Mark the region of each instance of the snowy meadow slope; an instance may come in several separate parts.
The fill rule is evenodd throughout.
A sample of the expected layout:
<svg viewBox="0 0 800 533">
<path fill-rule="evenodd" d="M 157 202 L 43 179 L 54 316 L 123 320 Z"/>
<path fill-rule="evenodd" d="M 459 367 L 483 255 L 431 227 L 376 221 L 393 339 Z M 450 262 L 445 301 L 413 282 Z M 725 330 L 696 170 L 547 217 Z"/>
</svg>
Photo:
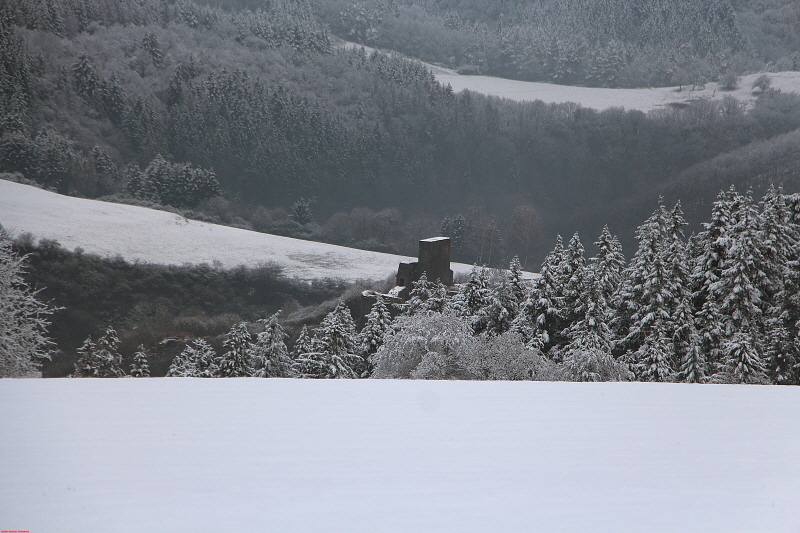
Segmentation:
<svg viewBox="0 0 800 533">
<path fill-rule="evenodd" d="M 531 82 L 479 75 L 461 75 L 457 71 L 440 66 L 422 62 L 442 85 L 449 84 L 456 93 L 466 90 L 519 102 L 530 102 L 539 100 L 547 104 L 574 102 L 584 107 L 600 110 L 616 107 L 646 112 L 674 105 L 684 105 L 694 100 L 720 100 L 728 94 L 749 108 L 757 98 L 751 88 L 754 82 L 761 74 L 751 74 L 740 77 L 737 88 L 733 90 L 722 90 L 717 82 L 709 82 L 702 88 L 693 89 L 692 85 L 633 89 L 619 88 L 606 88 L 560 85 L 553 83 Z M 768 74 L 772 81 L 771 88 L 785 92 L 800 93 L 800 72 L 788 71 Z M 346 48 L 362 48 L 357 43 L 346 42 L 339 45 Z M 368 53 L 376 49 L 364 47 Z M 394 52 L 381 50 L 392 55 Z"/>
<path fill-rule="evenodd" d="M 165 379 L 1 380 L 0 387 L 0 527 L 40 532 L 227 531 L 321 532 L 328 531 L 434 532 L 507 531 L 574 532 L 797 532 L 800 527 L 800 463 L 796 462 L 800 430 L 800 389 L 795 387 L 709 386 L 631 383 L 460 382 L 359 380 L 201 379 L 169 378 Z"/>
<path fill-rule="evenodd" d="M 720 100 L 728 94 L 750 108 L 757 97 L 750 88 L 760 74 L 753 74 L 741 77 L 738 88 L 731 91 L 722 91 L 716 82 L 708 82 L 703 89 L 692 90 L 692 86 L 631 89 L 593 88 L 511 80 L 487 76 L 472 76 L 460 75 L 452 70 L 431 65 L 430 69 L 438 81 L 443 84 L 450 84 L 456 93 L 466 89 L 479 93 L 495 96 L 521 102 L 540 100 L 546 103 L 556 103 L 573 102 L 585 107 L 600 110 L 616 107 L 646 112 L 672 105 L 684 105 L 694 100 Z M 800 92 L 800 72 L 786 72 L 770 73 L 773 88 L 786 92 Z"/>
<path fill-rule="evenodd" d="M 79 247 L 87 252 L 106 257 L 120 256 L 127 260 L 158 264 L 185 264 L 218 263 L 227 269 L 241 265 L 254 267 L 268 263 L 280 264 L 285 275 L 301 279 L 339 278 L 347 280 L 383 280 L 397 270 L 398 263 L 412 258 L 278 236 L 191 220 L 175 214 L 146 208 L 64 196 L 26 185 L 0 180 L 0 224 L 14 235 L 30 231 L 36 238 L 54 239 L 67 249 Z M 471 265 L 452 263 L 453 272 L 469 272 Z"/>
</svg>

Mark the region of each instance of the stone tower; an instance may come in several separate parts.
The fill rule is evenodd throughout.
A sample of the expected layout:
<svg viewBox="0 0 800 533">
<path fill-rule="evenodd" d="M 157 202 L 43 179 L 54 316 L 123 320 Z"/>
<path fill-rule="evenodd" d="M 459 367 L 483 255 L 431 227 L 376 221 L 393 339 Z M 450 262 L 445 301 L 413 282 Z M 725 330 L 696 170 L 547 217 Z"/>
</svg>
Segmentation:
<svg viewBox="0 0 800 533">
<path fill-rule="evenodd" d="M 419 280 L 424 271 L 428 280 L 433 282 L 438 279 L 446 286 L 453 286 L 453 272 L 450 268 L 451 241 L 449 237 L 435 237 L 419 241 L 418 262 L 401 262 L 398 269 L 396 286 L 405 287 L 401 294 L 406 298 L 412 287 L 412 283 Z"/>
</svg>

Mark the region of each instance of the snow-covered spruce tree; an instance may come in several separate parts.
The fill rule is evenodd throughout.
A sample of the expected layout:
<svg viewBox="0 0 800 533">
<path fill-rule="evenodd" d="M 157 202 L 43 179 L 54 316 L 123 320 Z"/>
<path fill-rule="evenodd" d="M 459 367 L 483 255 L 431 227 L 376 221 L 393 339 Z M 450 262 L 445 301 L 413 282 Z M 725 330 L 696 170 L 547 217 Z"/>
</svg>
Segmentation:
<svg viewBox="0 0 800 533">
<path fill-rule="evenodd" d="M 143 345 L 140 345 L 134 355 L 129 376 L 134 377 L 150 377 L 150 369 L 148 361 L 147 351 Z"/>
<path fill-rule="evenodd" d="M 326 316 L 319 328 L 320 333 L 319 344 L 315 347 L 317 351 L 300 355 L 295 361 L 293 365 L 294 370 L 302 377 L 311 378 L 355 378 L 361 376 L 366 370 L 365 360 L 357 354 L 355 326 L 349 308 L 341 301 L 335 309 Z"/>
<path fill-rule="evenodd" d="M 664 238 L 666 219 L 666 212 L 659 198 L 659 205 L 655 212 L 636 230 L 637 250 L 623 272 L 622 280 L 612 298 L 612 305 L 614 309 L 614 316 L 611 324 L 619 339 L 617 343 L 619 354 L 635 351 L 644 340 L 648 330 L 643 330 L 642 324 L 636 324 L 636 315 L 641 313 L 648 277 L 663 276 L 663 263 L 661 255 Z M 650 267 L 655 261 L 659 262 L 659 270 Z M 650 287 L 650 294 L 655 287 Z"/>
<path fill-rule="evenodd" d="M 499 335 L 510 330 L 514 321 L 519 313 L 521 298 L 524 294 L 524 287 L 518 260 L 516 257 L 516 266 L 512 260 L 511 268 L 508 272 L 504 272 L 499 284 L 490 288 L 488 301 L 478 312 L 472 321 L 473 330 L 476 334 L 485 332 L 491 335 Z"/>
<path fill-rule="evenodd" d="M 409 295 L 409 299 L 407 303 L 402 305 L 404 314 L 409 315 L 430 310 L 430 311 L 439 312 L 443 311 L 447 303 L 447 289 L 438 278 L 435 282 L 429 281 L 425 272 L 423 272 L 419 280 L 412 283 L 412 289 Z"/>
<path fill-rule="evenodd" d="M 125 375 L 122 364 L 122 357 L 119 351 L 120 341 L 115 330 L 109 325 L 101 338 L 97 341 L 97 350 L 98 356 L 102 364 L 100 372 L 102 377 L 121 377 Z"/>
<path fill-rule="evenodd" d="M 278 311 L 269 318 L 260 321 L 266 329 L 257 335 L 256 340 L 252 348 L 252 356 L 256 377 L 289 377 L 293 376 L 292 361 L 285 340 L 288 336 L 278 321 L 281 311 Z"/>
<path fill-rule="evenodd" d="M 789 261 L 798 259 L 800 252 L 800 227 L 794 220 L 794 215 L 790 199 L 785 196 L 782 188 L 776 188 L 771 186 L 760 202 L 759 226 L 761 241 L 761 248 L 769 270 L 766 274 L 773 285 L 765 287 L 763 291 L 771 297 L 782 289 L 781 284 L 786 266 Z"/>
<path fill-rule="evenodd" d="M 531 288 L 525 292 L 525 296 L 520 305 L 519 313 L 512 326 L 512 330 L 519 332 L 523 338 L 530 346 L 547 353 L 552 345 L 551 340 L 559 331 L 559 326 L 561 318 L 561 303 L 563 299 L 563 287 L 559 273 L 559 267 L 563 259 L 564 252 L 562 237 L 558 234 L 555 248 L 547 255 L 540 269 L 540 276 Z"/>
<path fill-rule="evenodd" d="M 593 243 L 600 249 L 595 257 L 590 258 L 589 262 L 589 266 L 593 271 L 593 278 L 602 296 L 609 302 L 619 286 L 625 266 L 626 261 L 622 251 L 622 247 L 616 236 L 612 236 L 607 226 L 604 226 L 603 230 L 597 242 Z"/>
<path fill-rule="evenodd" d="M 219 371 L 216 362 L 217 355 L 215 350 L 209 343 L 202 339 L 192 339 L 191 344 L 193 351 L 189 360 L 194 368 L 195 377 L 210 378 L 218 377 Z"/>
<path fill-rule="evenodd" d="M 719 371 L 711 377 L 710 381 L 717 383 L 757 383 L 764 384 L 768 383 L 765 366 L 757 343 L 753 341 L 752 335 L 743 331 L 736 331 L 724 341 L 722 346 L 723 358 Z"/>
<path fill-rule="evenodd" d="M 83 343 L 81 347 L 77 349 L 78 359 L 75 363 L 73 377 L 99 377 L 99 371 L 100 363 L 97 357 L 97 348 L 90 335 Z"/>
<path fill-rule="evenodd" d="M 190 344 L 187 345 L 182 352 L 174 357 L 167 372 L 166 377 L 196 377 L 196 370 L 194 364 L 194 356 L 195 348 Z"/>
<path fill-rule="evenodd" d="M 701 381 L 705 375 L 707 368 L 705 357 L 700 347 L 700 337 L 695 324 L 693 294 L 691 289 L 692 271 L 689 248 L 684 238 L 683 227 L 687 224 L 683 216 L 680 202 L 678 202 L 670 213 L 667 221 L 666 234 L 665 263 L 669 273 L 667 281 L 672 300 L 670 304 L 671 313 L 667 328 L 670 346 L 671 368 L 679 370 L 675 378 L 680 381 L 696 383 Z"/>
<path fill-rule="evenodd" d="M 760 221 L 761 248 L 767 262 L 766 270 L 768 285 L 759 288 L 769 304 L 765 309 L 765 352 L 764 357 L 770 379 L 775 383 L 794 383 L 792 368 L 797 357 L 796 328 L 792 319 L 794 306 L 792 302 L 797 292 L 796 274 L 794 270 L 800 246 L 800 227 L 795 223 L 792 201 L 784 195 L 781 188 L 770 187 L 760 203 L 761 208 Z"/>
<path fill-rule="evenodd" d="M 570 240 L 566 249 L 560 268 L 561 279 L 564 289 L 563 295 L 562 320 L 561 329 L 569 329 L 576 321 L 581 320 L 584 314 L 582 307 L 582 292 L 586 285 L 584 281 L 586 261 L 584 255 L 585 251 L 577 231 Z"/>
<path fill-rule="evenodd" d="M 787 262 L 786 276 L 782 291 L 776 297 L 776 302 L 769 320 L 770 341 L 768 347 L 768 360 L 767 364 L 769 375 L 773 382 L 777 384 L 800 384 L 800 261 L 796 260 Z"/>
<path fill-rule="evenodd" d="M 592 269 L 586 269 L 584 281 L 586 290 L 582 291 L 584 315 L 565 332 L 570 344 L 558 349 L 562 352 L 556 357 L 561 359 L 569 375 L 576 381 L 617 381 L 630 379 L 630 374 L 625 365 L 615 361 L 611 353 L 613 334 L 607 322 L 609 311 L 606 301 L 598 287 Z"/>
<path fill-rule="evenodd" d="M 722 319 L 723 342 L 720 359 L 717 369 L 718 380 L 740 382 L 762 382 L 766 379 L 763 358 L 765 351 L 763 332 L 765 324 L 764 313 L 767 303 L 764 299 L 764 294 L 760 289 L 770 285 L 766 273 L 769 269 L 761 247 L 758 213 L 750 194 L 735 196 L 731 211 L 730 244 L 723 262 L 719 278 L 710 288 L 710 297 L 717 303 Z"/>
<path fill-rule="evenodd" d="M 636 237 L 639 242 L 638 249 L 624 273 L 624 279 L 614 297 L 615 315 L 613 325 L 620 338 L 615 348 L 630 365 L 639 379 L 650 381 L 671 381 L 676 371 L 676 350 L 672 339 L 674 327 L 672 314 L 677 306 L 675 293 L 677 281 L 672 279 L 673 269 L 668 258 L 670 216 L 660 199 L 658 209 L 637 229 Z"/>
<path fill-rule="evenodd" d="M 450 303 L 449 307 L 460 316 L 473 317 L 477 315 L 481 309 L 487 305 L 489 301 L 490 292 L 489 281 L 489 273 L 487 269 L 475 266 L 471 270 L 469 280 L 465 283 L 460 285 L 457 293 Z"/>
<path fill-rule="evenodd" d="M 89 336 L 77 351 L 79 358 L 75 365 L 75 371 L 71 376 L 78 377 L 117 378 L 125 375 L 122 366 L 122 359 L 117 350 L 119 343 L 115 330 L 109 326 L 102 337 L 95 344 Z"/>
<path fill-rule="evenodd" d="M 251 362 L 251 344 L 250 346 L 251 336 L 247 329 L 247 324 L 243 322 L 233 326 L 226 336 L 226 339 L 223 344 L 226 351 L 223 355 L 217 358 L 216 363 L 218 375 L 222 377 L 241 377 L 252 376 L 254 372 Z"/>
<path fill-rule="evenodd" d="M 292 353 L 292 358 L 297 359 L 304 354 L 313 353 L 318 351 L 317 349 L 318 339 L 310 334 L 306 325 L 304 325 L 298 337 L 295 342 Z"/>
<path fill-rule="evenodd" d="M 730 233 L 733 201 L 737 193 L 732 186 L 729 191 L 721 191 L 712 207 L 711 221 L 703 224 L 704 230 L 697 235 L 692 245 L 695 249 L 692 276 L 693 300 L 696 306 L 696 324 L 701 342 L 702 350 L 711 368 L 721 357 L 720 350 L 724 334 L 721 313 L 718 300 L 714 297 L 712 289 L 718 282 L 732 241 Z"/>
<path fill-rule="evenodd" d="M 514 300 L 520 303 L 524 300 L 527 289 L 523 276 L 523 270 L 521 262 L 518 256 L 514 256 L 510 263 L 508 275 L 509 282 Z"/>
<path fill-rule="evenodd" d="M 35 291 L 31 290 L 22 278 L 25 256 L 21 257 L 13 252 L 10 241 L 6 233 L 0 228 L 0 377 L 41 377 L 41 361 L 50 358 L 50 349 L 51 343 L 46 335 L 49 322 L 46 317 L 54 311 L 49 306 L 37 300 Z"/>
<path fill-rule="evenodd" d="M 371 367 L 371 360 L 373 356 L 383 344 L 385 337 L 392 327 L 392 317 L 381 296 L 378 295 L 376 301 L 372 306 L 370 311 L 366 318 L 365 324 L 357 339 L 358 348 L 363 358 L 368 362 L 368 366 Z M 371 368 L 367 370 L 371 372 Z"/>
<path fill-rule="evenodd" d="M 202 339 L 194 339 L 189 342 L 181 353 L 173 359 L 166 377 L 202 377 L 207 378 L 218 377 L 219 373 L 215 361 L 217 355 L 212 346 Z"/>
</svg>

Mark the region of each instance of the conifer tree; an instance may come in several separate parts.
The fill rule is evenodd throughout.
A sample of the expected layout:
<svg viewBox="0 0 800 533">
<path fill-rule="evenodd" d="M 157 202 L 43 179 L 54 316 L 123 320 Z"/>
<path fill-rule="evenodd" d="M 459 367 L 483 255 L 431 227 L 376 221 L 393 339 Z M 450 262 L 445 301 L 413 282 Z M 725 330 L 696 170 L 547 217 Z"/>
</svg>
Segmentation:
<svg viewBox="0 0 800 533">
<path fill-rule="evenodd" d="M 682 260 L 682 217 L 679 205 L 669 214 L 660 199 L 658 208 L 637 230 L 638 249 L 625 272 L 625 278 L 615 296 L 616 315 L 613 322 L 621 338 L 616 347 L 640 378 L 655 381 L 671 381 L 681 361 L 674 340 L 674 333 L 681 325 L 674 323 L 674 314 L 679 305 L 678 300 L 681 280 L 673 277 L 682 271 L 673 263 Z M 691 314 L 691 308 L 682 307 L 683 312 Z"/>
<path fill-rule="evenodd" d="M 593 271 L 593 276 L 598 289 L 607 302 L 610 302 L 613 295 L 619 286 L 625 266 L 625 259 L 622 251 L 622 247 L 616 236 L 612 236 L 607 226 L 604 227 L 598 241 L 594 243 L 599 249 L 597 255 L 590 259 L 589 266 Z"/>
<path fill-rule="evenodd" d="M 304 354 L 312 353 L 317 351 L 316 348 L 317 339 L 310 334 L 306 325 L 303 325 L 300 334 L 295 342 L 292 354 L 293 359 L 296 359 Z"/>
<path fill-rule="evenodd" d="M 213 348 L 204 339 L 194 339 L 189 342 L 181 353 L 175 357 L 167 373 L 167 377 L 202 377 L 207 378 L 214 377 L 218 377 L 219 373 L 216 363 L 216 354 Z"/>
<path fill-rule="evenodd" d="M 223 345 L 227 351 L 215 361 L 218 368 L 218 374 L 222 377 L 239 377 L 252 376 L 254 371 L 251 365 L 251 345 L 250 347 L 251 336 L 247 329 L 247 324 L 243 322 L 233 326 L 227 335 Z"/>
<path fill-rule="evenodd" d="M 527 291 L 524 299 L 521 304 L 519 313 L 511 328 L 520 333 L 530 346 L 547 353 L 553 344 L 554 340 L 560 331 L 559 327 L 562 316 L 563 286 L 560 274 L 560 267 L 565 253 L 561 236 L 559 234 L 555 247 L 546 257 L 540 269 L 540 276 L 531 289 Z"/>
<path fill-rule="evenodd" d="M 218 377 L 219 373 L 216 363 L 216 359 L 217 355 L 213 347 L 206 341 L 198 338 L 192 340 L 191 345 L 193 349 L 190 359 L 193 363 L 195 375 L 196 377 L 209 378 Z"/>
<path fill-rule="evenodd" d="M 585 312 L 582 301 L 582 292 L 585 286 L 585 251 L 577 231 L 568 243 L 560 269 L 561 282 L 563 287 L 563 300 L 561 307 L 562 322 L 560 326 L 562 330 L 569 329 L 573 324 L 584 316 Z"/>
<path fill-rule="evenodd" d="M 129 375 L 132 377 L 150 377 L 150 369 L 148 361 L 147 352 L 143 345 L 140 345 L 134 355 Z"/>
<path fill-rule="evenodd" d="M 766 370 L 757 344 L 750 333 L 742 331 L 737 331 L 730 337 L 724 341 L 722 349 L 723 357 L 717 373 L 711 377 L 712 382 L 735 383 L 767 383 Z"/>
<path fill-rule="evenodd" d="M 288 336 L 278 321 L 281 311 L 277 311 L 270 318 L 258 321 L 264 325 L 265 330 L 257 335 L 252 351 L 253 364 L 256 368 L 255 377 L 291 377 L 293 372 L 291 367 L 292 363 L 285 340 Z"/>
<path fill-rule="evenodd" d="M 693 299 L 697 306 L 696 322 L 702 345 L 702 351 L 706 354 L 707 360 L 711 365 L 720 360 L 720 348 L 724 334 L 721 313 L 717 299 L 714 297 L 712 288 L 718 283 L 732 241 L 730 234 L 732 207 L 736 193 L 732 186 L 728 191 L 720 192 L 712 208 L 711 222 L 703 224 L 704 229 L 693 242 L 697 252 L 694 256 L 692 276 Z"/>
<path fill-rule="evenodd" d="M 109 325 L 103 335 L 97 342 L 98 354 L 104 364 L 101 373 L 107 374 L 102 377 L 119 377 L 125 375 L 122 366 L 122 357 L 118 350 L 120 341 L 115 330 Z"/>
<path fill-rule="evenodd" d="M 142 42 L 142 47 L 150 56 L 155 66 L 159 68 L 163 66 L 163 52 L 159 41 L 154 32 L 150 31 L 145 36 Z"/>
<path fill-rule="evenodd" d="M 358 337 L 358 344 L 362 357 L 369 361 L 369 360 L 383 344 L 386 334 L 391 330 L 392 324 L 392 318 L 390 313 L 381 296 L 378 295 L 375 302 L 366 318 L 366 322 Z"/>
<path fill-rule="evenodd" d="M 562 352 L 557 358 L 563 360 L 565 366 L 577 381 L 603 381 L 628 379 L 628 372 L 622 364 L 616 362 L 611 353 L 613 334 L 607 322 L 609 314 L 606 301 L 598 287 L 593 270 L 589 269 L 585 272 L 585 286 L 587 290 L 583 292 L 584 303 L 584 315 L 565 332 L 570 343 L 558 350 Z"/>
<path fill-rule="evenodd" d="M 761 245 L 758 213 L 749 193 L 736 196 L 732 210 L 731 243 L 718 281 L 711 288 L 711 296 L 717 301 L 723 320 L 723 330 L 725 338 L 722 354 L 722 372 L 732 373 L 737 381 L 759 381 L 763 378 L 764 366 L 762 359 L 765 350 L 762 335 L 764 327 L 764 311 L 767 304 L 760 289 L 768 286 L 769 282 L 765 273 L 768 269 Z"/>
<path fill-rule="evenodd" d="M 447 289 L 438 279 L 435 283 L 429 281 L 425 272 L 423 272 L 419 280 L 412 283 L 412 289 L 410 293 L 408 302 L 404 306 L 404 315 L 412 315 L 424 311 L 442 312 L 447 304 Z"/>
<path fill-rule="evenodd" d="M 665 263 L 668 270 L 668 292 L 671 298 L 670 305 L 670 319 L 667 324 L 668 340 L 670 347 L 671 368 L 679 370 L 677 379 L 690 382 L 699 382 L 705 374 L 706 367 L 705 358 L 699 347 L 700 339 L 695 323 L 693 297 L 691 286 L 692 276 L 691 261 L 688 246 L 684 240 L 683 228 L 686 224 L 679 201 L 670 213 L 667 221 L 665 251 Z"/>
<path fill-rule="evenodd" d="M 513 260 L 509 272 L 504 273 L 499 284 L 491 288 L 486 306 L 482 307 L 472 321 L 473 330 L 477 333 L 486 332 L 491 335 L 499 335 L 510 330 L 514 321 L 519 313 L 521 298 L 524 290 L 518 258 L 516 262 L 516 268 Z"/>
<path fill-rule="evenodd" d="M 459 286 L 458 292 L 451 302 L 450 307 L 455 311 L 457 315 L 469 317 L 476 316 L 482 308 L 488 304 L 490 294 L 488 270 L 475 265 L 471 270 L 469 280 L 465 283 Z"/>
<path fill-rule="evenodd" d="M 776 303 L 771 313 L 769 324 L 770 339 L 767 351 L 767 366 L 769 375 L 775 384 L 800 384 L 800 261 L 796 260 L 787 262 L 786 276 L 782 291 L 776 296 Z"/>
<path fill-rule="evenodd" d="M 193 357 L 194 348 L 190 345 L 187 345 L 182 352 L 174 357 L 167 372 L 166 377 L 194 377 L 196 373 L 194 366 Z"/>
<path fill-rule="evenodd" d="M 122 366 L 122 357 L 118 352 L 119 340 L 114 329 L 109 326 L 96 344 L 92 340 L 90 335 L 78 350 L 79 358 L 75 365 L 74 377 L 117 378 L 125 375 Z"/>
<path fill-rule="evenodd" d="M 77 349 L 78 359 L 74 365 L 75 370 L 72 376 L 84 378 L 87 377 L 99 377 L 99 369 L 101 365 L 97 357 L 97 348 L 90 335 L 83 343 L 81 347 Z"/>
<path fill-rule="evenodd" d="M 564 288 L 566 298 L 576 300 L 579 292 L 583 284 L 582 279 L 582 270 L 586 263 L 584 255 L 585 250 L 582 244 L 578 233 L 576 232 L 570 240 L 564 253 L 560 266 L 560 274 Z M 577 293 L 570 296 L 570 291 Z"/>
<path fill-rule="evenodd" d="M 688 350 L 684 353 L 682 363 L 677 378 L 680 381 L 688 383 L 702 383 L 708 372 L 705 354 L 702 351 L 699 335 L 695 332 L 695 337 L 692 341 Z"/>
<path fill-rule="evenodd" d="M 783 192 L 782 187 L 777 188 L 771 186 L 760 202 L 760 208 L 759 225 L 761 241 L 761 247 L 769 269 L 767 274 L 772 284 L 779 284 L 782 279 L 782 275 L 787 263 L 798 258 L 800 242 L 800 220 L 795 221 L 791 201 Z M 765 286 L 765 293 L 771 296 L 780 291 L 782 287 L 778 286 Z"/>
<path fill-rule="evenodd" d="M 508 277 L 509 275 L 509 282 L 513 299 L 520 304 L 524 300 L 527 288 L 523 278 L 523 268 L 520 260 L 518 256 L 514 256 L 510 263 Z"/>
<path fill-rule="evenodd" d="M 356 354 L 355 337 L 355 326 L 349 308 L 341 301 L 334 310 L 327 315 L 320 326 L 320 338 L 314 352 L 300 354 L 292 366 L 301 377 L 314 378 L 356 378 L 366 371 L 365 361 L 361 356 Z"/>
<path fill-rule="evenodd" d="M 97 104 L 100 100 L 101 92 L 101 80 L 97 73 L 94 63 L 83 53 L 73 67 L 73 74 L 75 81 L 75 86 L 77 94 L 83 98 L 88 103 L 93 106 Z"/>
</svg>

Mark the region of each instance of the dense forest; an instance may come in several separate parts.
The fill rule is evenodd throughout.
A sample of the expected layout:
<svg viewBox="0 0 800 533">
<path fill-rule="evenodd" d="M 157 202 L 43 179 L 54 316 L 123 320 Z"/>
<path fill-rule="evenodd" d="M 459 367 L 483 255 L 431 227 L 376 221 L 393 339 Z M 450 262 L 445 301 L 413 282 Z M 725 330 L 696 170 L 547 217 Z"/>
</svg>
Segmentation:
<svg viewBox="0 0 800 533">
<path fill-rule="evenodd" d="M 776 40 L 775 35 L 800 30 L 797 3 L 771 3 L 744 2 L 739 5 L 717 0 L 655 2 L 646 0 L 609 0 L 600 2 L 589 0 L 432 0 L 397 2 L 383 0 L 347 1 L 312 1 L 316 11 L 337 35 L 360 43 L 400 51 L 414 57 L 456 68 L 463 73 L 480 73 L 534 81 L 551 81 L 568 84 L 580 83 L 592 86 L 630 87 L 689 84 L 702 80 L 716 79 L 730 70 L 760 69 L 771 62 L 784 71 L 798 67 L 797 36 Z"/>
<path fill-rule="evenodd" d="M 154 0 L 29 0 L 2 4 L 0 33 L 3 60 L 0 71 L 0 172 L 65 193 L 181 210 L 188 216 L 267 232 L 413 255 L 417 239 L 442 231 L 456 240 L 455 260 L 502 266 L 518 254 L 527 269 L 539 263 L 555 233 L 589 232 L 607 222 L 626 247 L 635 245 L 633 230 L 660 193 L 668 202 L 683 198 L 687 219 L 696 230 L 719 189 L 732 184 L 761 194 L 771 182 L 796 191 L 800 97 L 765 88 L 751 110 L 731 98 L 715 103 L 704 101 L 648 113 L 615 109 L 599 112 L 572 104 L 514 103 L 441 86 L 420 63 L 397 56 L 336 47 L 336 35 L 358 41 L 402 48 L 400 41 L 445 51 L 437 36 L 525 34 L 525 39 L 548 39 L 542 27 L 562 40 L 576 38 L 586 58 L 615 43 L 626 49 L 626 65 L 662 68 L 647 58 L 676 59 L 663 51 L 682 43 L 674 53 L 710 65 L 709 79 L 761 67 L 769 60 L 781 68 L 795 68 L 797 2 L 670 2 L 660 12 L 635 2 L 478 2 L 372 3 Z M 423 50 L 407 50 L 425 59 L 436 59 Z M 520 41 L 509 49 L 536 51 Z M 371 28 L 355 31 L 344 23 L 363 24 Z M 437 31 L 438 20 L 457 29 Z M 589 83 L 578 76 L 560 82 Z"/>
</svg>

